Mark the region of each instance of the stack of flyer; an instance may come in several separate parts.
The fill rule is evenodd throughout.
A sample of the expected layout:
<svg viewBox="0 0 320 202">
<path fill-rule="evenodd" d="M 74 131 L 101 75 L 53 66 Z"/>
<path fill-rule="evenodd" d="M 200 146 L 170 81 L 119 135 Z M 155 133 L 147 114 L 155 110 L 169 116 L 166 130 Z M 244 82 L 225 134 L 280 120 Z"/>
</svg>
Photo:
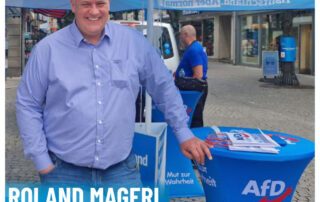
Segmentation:
<svg viewBox="0 0 320 202">
<path fill-rule="evenodd" d="M 229 140 L 229 144 L 228 146 L 229 150 L 240 151 L 256 152 L 265 153 L 272 153 L 276 154 L 280 151 L 276 148 L 281 146 L 272 139 L 272 138 L 267 135 L 263 134 L 254 134 L 243 132 L 227 132 L 225 133 Z"/>
</svg>

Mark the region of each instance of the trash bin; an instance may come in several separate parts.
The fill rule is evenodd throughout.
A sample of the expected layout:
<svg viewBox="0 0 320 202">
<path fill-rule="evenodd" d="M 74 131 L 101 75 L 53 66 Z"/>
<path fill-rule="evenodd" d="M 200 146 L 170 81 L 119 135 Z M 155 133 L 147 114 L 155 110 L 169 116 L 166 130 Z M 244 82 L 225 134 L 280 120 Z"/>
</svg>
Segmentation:
<svg viewBox="0 0 320 202">
<path fill-rule="evenodd" d="M 280 39 L 280 61 L 283 62 L 295 62 L 296 60 L 296 45 L 295 38 L 291 36 L 281 36 Z"/>
</svg>

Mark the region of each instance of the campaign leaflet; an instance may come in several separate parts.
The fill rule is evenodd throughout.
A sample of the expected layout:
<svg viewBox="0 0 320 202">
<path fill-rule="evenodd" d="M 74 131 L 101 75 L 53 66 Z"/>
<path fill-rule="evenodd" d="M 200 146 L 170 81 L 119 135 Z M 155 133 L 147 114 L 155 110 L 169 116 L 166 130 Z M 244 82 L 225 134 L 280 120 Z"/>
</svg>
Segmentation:
<svg viewBox="0 0 320 202">
<path fill-rule="evenodd" d="M 274 147 L 280 147 L 272 138 L 264 134 L 254 134 L 243 132 L 239 132 L 233 133 L 227 132 L 226 134 L 231 142 L 232 146 L 254 146 L 269 147 L 273 148 Z"/>
<path fill-rule="evenodd" d="M 256 152 L 263 153 L 270 153 L 275 154 L 279 153 L 279 150 L 275 147 L 280 147 L 280 145 L 278 144 L 267 135 L 263 134 L 252 134 L 245 132 L 223 132 L 221 133 L 211 134 L 207 136 L 206 140 L 205 141 L 213 146 L 217 148 L 223 148 L 228 149 L 234 151 Z"/>
<path fill-rule="evenodd" d="M 253 146 L 235 146 L 229 145 L 229 150 L 236 151 L 241 151 L 252 152 L 265 153 L 278 154 L 279 152 L 279 150 L 275 148 L 269 147 Z"/>
</svg>

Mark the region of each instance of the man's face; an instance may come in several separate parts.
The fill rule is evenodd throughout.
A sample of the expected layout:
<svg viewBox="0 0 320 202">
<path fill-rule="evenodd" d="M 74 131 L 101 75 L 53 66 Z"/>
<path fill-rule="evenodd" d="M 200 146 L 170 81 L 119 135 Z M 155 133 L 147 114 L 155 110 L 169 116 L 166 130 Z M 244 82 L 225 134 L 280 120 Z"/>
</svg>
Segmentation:
<svg viewBox="0 0 320 202">
<path fill-rule="evenodd" d="M 109 0 L 70 0 L 71 2 L 72 11 L 75 15 L 76 22 L 78 27 L 86 39 L 87 38 L 95 38 L 100 37 L 106 23 L 109 17 Z"/>
<path fill-rule="evenodd" d="M 180 37 L 180 48 L 185 49 L 187 45 L 186 42 L 186 33 L 183 31 L 181 31 L 180 34 L 179 39 Z"/>
</svg>

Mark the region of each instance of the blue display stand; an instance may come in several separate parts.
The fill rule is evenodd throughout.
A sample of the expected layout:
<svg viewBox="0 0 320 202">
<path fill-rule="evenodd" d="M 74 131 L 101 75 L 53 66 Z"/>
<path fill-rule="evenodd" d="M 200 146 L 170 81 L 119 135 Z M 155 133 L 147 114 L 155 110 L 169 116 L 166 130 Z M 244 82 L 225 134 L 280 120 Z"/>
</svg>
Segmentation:
<svg viewBox="0 0 320 202">
<path fill-rule="evenodd" d="M 262 62 L 263 76 L 266 77 L 274 77 L 279 75 L 279 55 L 278 51 L 262 51 Z"/>
<path fill-rule="evenodd" d="M 185 157 L 181 152 L 178 141 L 175 136 L 171 127 L 168 127 L 167 132 L 167 147 L 166 170 L 166 177 L 165 175 L 166 183 L 166 190 L 170 198 L 177 197 L 182 197 L 203 196 L 204 192 L 202 187 L 198 181 L 193 169 L 192 165 L 190 160 Z M 186 111 L 190 118 L 188 124 L 190 126 L 195 107 L 202 94 L 201 92 L 193 91 L 180 91 Z M 154 107 L 152 114 L 152 122 L 160 122 L 165 120 L 162 113 Z"/>
<path fill-rule="evenodd" d="M 168 201 L 167 193 L 166 195 L 165 191 L 165 178 L 166 156 L 166 149 L 167 127 L 167 123 L 151 123 L 150 130 L 149 134 L 146 130 L 146 123 L 135 123 L 135 134 L 133 142 L 133 150 L 136 156 L 137 163 L 139 164 L 141 179 L 144 187 L 159 187 L 160 197 L 161 201 Z"/>
<path fill-rule="evenodd" d="M 314 143 L 305 139 L 295 136 L 273 131 L 262 130 L 264 134 L 278 136 L 289 143 L 282 147 L 281 146 L 279 154 L 273 154 L 246 152 L 241 152 L 231 151 L 226 148 L 222 148 L 215 147 L 210 150 L 213 156 L 213 160 L 206 159 L 204 166 L 198 166 L 205 192 L 206 202 L 246 202 L 250 201 L 265 202 L 273 201 L 290 202 L 293 196 L 298 182 L 304 170 L 314 156 Z M 207 127 L 193 129 L 194 134 L 201 139 L 205 140 L 209 135 L 218 132 L 230 132 L 235 130 L 239 130 L 251 133 L 261 133 L 259 129 L 231 127 Z"/>
</svg>

